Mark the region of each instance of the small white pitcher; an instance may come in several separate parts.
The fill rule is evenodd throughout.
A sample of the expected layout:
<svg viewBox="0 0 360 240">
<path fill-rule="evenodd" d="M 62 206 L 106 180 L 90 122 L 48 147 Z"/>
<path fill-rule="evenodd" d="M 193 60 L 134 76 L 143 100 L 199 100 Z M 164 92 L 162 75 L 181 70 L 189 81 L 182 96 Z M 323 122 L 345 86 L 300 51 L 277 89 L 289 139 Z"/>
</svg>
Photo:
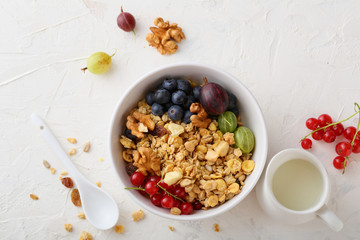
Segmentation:
<svg viewBox="0 0 360 240">
<path fill-rule="evenodd" d="M 273 157 L 269 163 L 265 172 L 259 181 L 256 188 L 256 195 L 259 203 L 264 211 L 270 216 L 281 221 L 292 224 L 299 224 L 307 222 L 318 216 L 328 224 L 330 228 L 336 231 L 340 231 L 343 227 L 343 222 L 325 205 L 330 195 L 330 185 L 327 173 L 321 162 L 312 154 L 307 151 L 300 149 L 287 149 L 280 152 Z M 281 204 L 276 198 L 273 192 L 272 187 L 273 178 L 276 170 L 286 162 L 296 159 L 300 159 L 308 161 L 316 167 L 322 177 L 323 183 L 322 193 L 317 203 L 307 209 L 302 211 L 298 211 L 290 209 Z"/>
</svg>

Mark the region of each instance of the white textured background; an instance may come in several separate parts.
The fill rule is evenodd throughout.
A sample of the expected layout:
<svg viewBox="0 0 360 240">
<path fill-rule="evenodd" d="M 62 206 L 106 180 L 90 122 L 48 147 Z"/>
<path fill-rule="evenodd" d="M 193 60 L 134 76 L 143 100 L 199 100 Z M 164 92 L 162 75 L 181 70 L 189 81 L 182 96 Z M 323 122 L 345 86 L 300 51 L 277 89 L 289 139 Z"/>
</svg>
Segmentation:
<svg viewBox="0 0 360 240">
<path fill-rule="evenodd" d="M 269 134 L 269 158 L 282 149 L 299 146 L 298 140 L 307 133 L 303 123 L 309 117 L 328 113 L 335 119 L 341 119 L 353 113 L 353 101 L 360 102 L 360 0 L 253 1 L 198 1 L 151 1 L 31 0 L 1 0 L 0 6 L 0 239 L 78 239 L 82 230 L 88 231 L 97 239 L 294 239 L 360 239 L 360 156 L 353 155 L 345 175 L 332 167 L 332 160 L 335 156 L 334 144 L 316 143 L 311 151 L 319 157 L 328 171 L 332 187 L 329 205 L 344 222 L 344 229 L 339 233 L 334 233 L 318 219 L 300 226 L 285 226 L 267 217 L 259 208 L 254 191 L 240 204 L 231 211 L 215 218 L 196 222 L 176 222 L 160 218 L 147 212 L 144 221 L 133 223 L 130 214 L 139 208 L 119 186 L 109 161 L 106 143 L 110 118 L 114 107 L 123 92 L 140 76 L 157 67 L 181 61 L 192 61 L 216 65 L 233 74 L 249 88 L 257 99 L 263 111 Z M 103 188 L 115 197 L 120 209 L 119 223 L 125 226 L 125 233 L 118 235 L 111 230 L 99 231 L 75 215 L 82 210 L 74 207 L 69 198 L 69 190 L 63 187 L 58 179 L 59 173 L 65 169 L 30 123 L 29 118 L 33 112 L 45 118 L 67 151 L 73 146 L 65 141 L 67 137 L 77 137 L 78 154 L 71 158 L 77 166 L 92 182 L 101 181 Z M 158 16 L 179 24 L 184 30 L 187 39 L 179 45 L 179 51 L 171 56 L 162 56 L 154 48 L 148 47 L 145 38 L 149 27 Z M 85 66 L 87 57 L 98 50 L 112 53 L 116 50 L 111 71 L 101 76 L 81 73 L 80 68 Z M 116 19 L 121 5 L 136 17 L 136 40 L 133 34 L 120 31 L 116 24 Z M 42 159 L 47 159 L 58 171 L 54 176 L 42 166 Z M 93 143 L 90 154 L 81 153 L 81 144 L 89 140 Z M 63 223 L 72 223 L 74 230 L 71 234 L 64 230 Z M 218 234 L 213 231 L 213 223 L 219 223 L 221 230 Z M 31 200 L 28 193 L 35 193 L 41 198 L 37 201 Z M 356 124 L 358 118 L 354 118 L 344 125 Z M 174 232 L 169 232 L 168 225 L 176 227 Z M 98 161 L 101 156 L 105 162 Z"/>
</svg>

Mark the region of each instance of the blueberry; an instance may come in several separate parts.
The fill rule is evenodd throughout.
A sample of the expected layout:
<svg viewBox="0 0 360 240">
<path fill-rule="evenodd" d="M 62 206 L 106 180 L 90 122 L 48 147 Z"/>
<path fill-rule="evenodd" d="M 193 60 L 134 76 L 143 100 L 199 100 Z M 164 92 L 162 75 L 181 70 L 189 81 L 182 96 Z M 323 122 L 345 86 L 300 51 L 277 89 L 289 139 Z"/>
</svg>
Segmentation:
<svg viewBox="0 0 360 240">
<path fill-rule="evenodd" d="M 228 109 L 232 109 L 236 108 L 236 103 L 237 99 L 236 99 L 235 95 L 228 91 L 227 94 L 228 92 L 228 96 L 229 102 Z"/>
<path fill-rule="evenodd" d="M 239 111 L 238 108 L 234 107 L 236 108 L 229 109 L 227 110 L 232 112 L 236 115 L 234 116 L 237 116 L 239 115 Z"/>
<path fill-rule="evenodd" d="M 197 99 L 199 99 L 200 93 L 200 91 L 202 87 L 200 86 L 198 86 L 194 88 L 193 91 L 193 96 Z"/>
<path fill-rule="evenodd" d="M 191 96 L 188 96 L 186 102 L 184 104 L 184 109 L 189 109 L 191 104 L 195 102 L 196 101 L 195 97 Z"/>
<path fill-rule="evenodd" d="M 125 132 L 125 136 L 135 142 L 135 141 L 137 138 L 135 135 L 131 134 L 131 130 L 127 128 L 126 128 Z"/>
<path fill-rule="evenodd" d="M 187 99 L 186 93 L 180 90 L 175 91 L 177 92 L 172 93 L 171 100 L 174 104 L 181 105 L 185 103 Z"/>
<path fill-rule="evenodd" d="M 155 101 L 155 96 L 154 92 L 148 92 L 146 95 L 145 99 L 147 104 L 151 106 Z"/>
<path fill-rule="evenodd" d="M 186 94 L 190 94 L 192 87 L 191 89 L 191 85 L 189 81 L 183 79 L 179 79 L 178 81 L 177 79 L 177 89 L 180 90 L 184 91 Z"/>
<path fill-rule="evenodd" d="M 166 103 L 164 106 L 163 104 L 164 107 L 165 112 L 166 111 L 174 104 L 171 102 Z"/>
<path fill-rule="evenodd" d="M 155 93 L 155 102 L 159 104 L 165 104 L 169 102 L 170 100 L 171 95 L 170 92 L 165 89 L 158 89 Z"/>
<path fill-rule="evenodd" d="M 165 112 L 164 107 L 161 105 L 157 103 L 153 103 L 153 105 L 151 107 L 152 113 L 157 116 L 160 116 L 164 114 Z"/>
<path fill-rule="evenodd" d="M 162 87 L 167 90 L 172 92 L 172 91 L 176 90 L 177 86 L 177 82 L 176 79 L 170 78 L 165 78 L 165 79 L 162 83 Z"/>
<path fill-rule="evenodd" d="M 168 110 L 168 114 L 169 118 L 173 121 L 177 121 L 182 119 L 183 115 L 183 110 L 180 106 L 176 105 L 171 106 Z"/>
<path fill-rule="evenodd" d="M 191 113 L 188 109 L 184 114 L 183 120 L 182 121 L 187 124 L 189 124 L 191 122 L 190 117 L 195 113 Z"/>
</svg>

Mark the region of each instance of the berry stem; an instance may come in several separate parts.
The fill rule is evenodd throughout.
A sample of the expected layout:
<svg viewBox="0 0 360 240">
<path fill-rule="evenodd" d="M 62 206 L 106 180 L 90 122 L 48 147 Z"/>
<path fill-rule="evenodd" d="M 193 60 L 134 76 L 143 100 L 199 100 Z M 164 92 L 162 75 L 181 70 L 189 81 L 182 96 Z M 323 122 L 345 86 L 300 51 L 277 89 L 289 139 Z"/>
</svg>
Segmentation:
<svg viewBox="0 0 360 240">
<path fill-rule="evenodd" d="M 360 125 L 360 107 L 355 101 L 354 105 L 355 103 L 355 112 L 357 107 L 358 111 L 356 112 L 359 112 L 359 118 L 357 128 L 355 134 L 351 143 L 351 146 L 353 146 L 353 144 L 358 134 L 359 129 Z"/>
<path fill-rule="evenodd" d="M 343 163 L 344 166 L 342 174 L 346 173 L 345 172 L 346 165 L 348 160 L 348 157 L 345 157 L 345 161 Z"/>
<path fill-rule="evenodd" d="M 115 49 L 115 52 L 110 56 L 111 58 L 117 53 L 117 49 Z"/>
<path fill-rule="evenodd" d="M 123 189 L 130 190 L 139 190 L 144 191 L 146 190 L 140 187 L 134 188 L 136 187 L 128 187 Z"/>
<path fill-rule="evenodd" d="M 204 76 L 203 80 L 206 85 L 208 82 L 207 78 L 205 77 Z"/>
<path fill-rule="evenodd" d="M 360 108 L 358 104 L 356 102 L 355 104 L 359 109 L 359 110 L 354 113 L 354 114 L 347 118 L 343 120 L 333 123 L 329 124 L 325 126 L 314 130 L 301 139 L 300 143 L 302 141 L 309 136 L 315 132 L 319 131 L 320 130 L 325 129 L 331 126 L 336 125 L 336 124 L 341 123 L 350 119 L 356 115 L 358 114 L 360 115 Z M 358 127 L 359 129 L 360 120 L 359 118 Z M 355 138 L 357 134 L 356 133 L 353 140 L 353 142 Z"/>
<path fill-rule="evenodd" d="M 176 196 L 167 191 L 166 189 L 161 186 L 160 187 L 160 182 L 162 181 L 164 176 L 162 172 L 161 174 L 161 178 L 157 184 L 158 187 L 164 191 L 169 195 L 178 200 L 182 202 L 185 202 L 183 199 L 179 198 Z"/>
</svg>

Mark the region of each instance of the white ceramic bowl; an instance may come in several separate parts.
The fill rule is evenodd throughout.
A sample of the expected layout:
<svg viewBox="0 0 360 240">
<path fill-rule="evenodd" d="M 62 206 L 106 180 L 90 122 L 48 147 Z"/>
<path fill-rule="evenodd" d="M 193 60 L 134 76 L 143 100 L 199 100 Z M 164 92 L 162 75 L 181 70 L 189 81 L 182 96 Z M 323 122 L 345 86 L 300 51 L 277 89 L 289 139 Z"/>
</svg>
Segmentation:
<svg viewBox="0 0 360 240">
<path fill-rule="evenodd" d="M 255 162 L 255 167 L 251 175 L 247 177 L 241 193 L 237 195 L 232 199 L 217 207 L 207 210 L 199 210 L 190 215 L 171 215 L 169 209 L 165 209 L 154 206 L 151 202 L 136 191 L 132 190 L 126 191 L 136 203 L 137 203 L 143 208 L 153 213 L 163 217 L 178 220 L 197 220 L 215 216 L 229 210 L 239 203 L 249 194 L 256 184 L 263 170 L 266 161 L 268 145 L 266 128 L 261 110 L 255 99 L 248 89 L 238 80 L 233 76 L 221 70 L 211 66 L 194 63 L 179 63 L 162 67 L 154 70 L 142 77 L 131 86 L 123 95 L 118 103 L 112 116 L 109 134 L 109 147 L 112 164 L 123 188 L 132 186 L 130 179 L 125 170 L 125 163 L 122 157 L 122 149 L 119 143 L 119 139 L 124 130 L 126 118 L 130 110 L 136 106 L 138 101 L 145 97 L 147 92 L 156 88 L 165 76 L 186 77 L 201 84 L 204 76 L 211 82 L 216 82 L 233 93 L 237 97 L 238 101 L 237 105 L 240 111 L 240 115 L 244 125 L 251 129 L 255 135 L 256 143 L 255 149 L 253 153 L 253 159 Z"/>
</svg>

